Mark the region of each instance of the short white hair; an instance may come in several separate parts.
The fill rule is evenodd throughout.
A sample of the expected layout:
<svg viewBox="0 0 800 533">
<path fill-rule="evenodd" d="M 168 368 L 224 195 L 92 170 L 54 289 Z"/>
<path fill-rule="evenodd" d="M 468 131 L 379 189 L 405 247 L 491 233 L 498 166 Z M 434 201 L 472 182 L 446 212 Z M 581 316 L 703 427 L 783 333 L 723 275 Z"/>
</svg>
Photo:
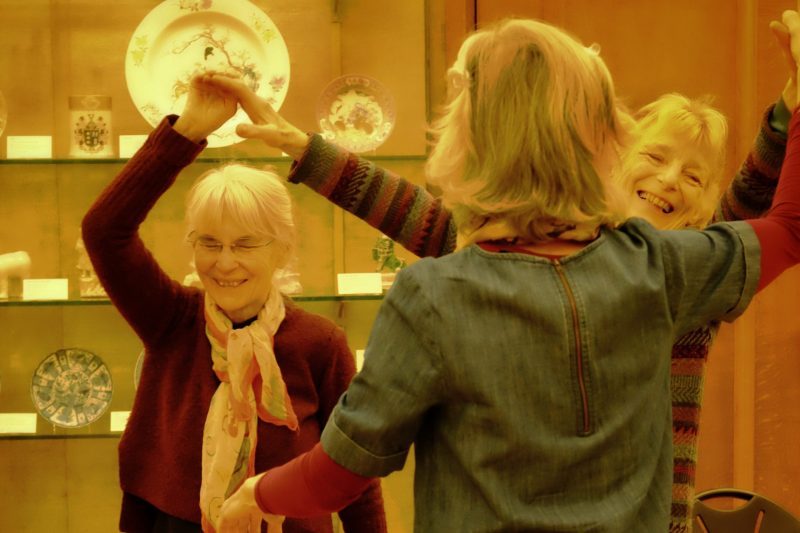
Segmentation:
<svg viewBox="0 0 800 533">
<path fill-rule="evenodd" d="M 230 216 L 236 224 L 249 230 L 253 236 L 271 240 L 281 249 L 287 262 L 293 255 L 296 248 L 296 230 L 293 215 L 291 198 L 281 178 L 273 172 L 259 169 L 240 164 L 232 163 L 209 171 L 200 176 L 189 191 L 186 203 L 186 221 L 189 236 L 194 234 L 199 221 L 204 221 L 214 225 L 220 225 L 224 214 Z"/>
</svg>

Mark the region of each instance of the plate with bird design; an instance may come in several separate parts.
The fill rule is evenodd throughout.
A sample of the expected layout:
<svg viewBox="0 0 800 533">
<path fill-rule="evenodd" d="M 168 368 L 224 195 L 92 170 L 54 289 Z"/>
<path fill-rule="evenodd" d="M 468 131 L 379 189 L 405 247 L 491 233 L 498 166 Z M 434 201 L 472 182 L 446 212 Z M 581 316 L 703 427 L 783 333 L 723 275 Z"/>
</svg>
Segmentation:
<svg viewBox="0 0 800 533">
<path fill-rule="evenodd" d="M 126 83 L 135 106 L 151 126 L 155 126 L 168 114 L 180 114 L 184 108 L 192 75 L 209 70 L 236 73 L 258 94 L 267 100 L 276 110 L 280 108 L 287 94 L 290 72 L 289 54 L 284 40 L 278 28 L 263 10 L 246 0 L 166 0 L 150 11 L 139 24 L 129 42 L 125 60 Z M 227 146 L 244 140 L 234 132 L 237 124 L 248 121 L 244 110 L 240 110 L 207 139 L 209 147 Z"/>
</svg>

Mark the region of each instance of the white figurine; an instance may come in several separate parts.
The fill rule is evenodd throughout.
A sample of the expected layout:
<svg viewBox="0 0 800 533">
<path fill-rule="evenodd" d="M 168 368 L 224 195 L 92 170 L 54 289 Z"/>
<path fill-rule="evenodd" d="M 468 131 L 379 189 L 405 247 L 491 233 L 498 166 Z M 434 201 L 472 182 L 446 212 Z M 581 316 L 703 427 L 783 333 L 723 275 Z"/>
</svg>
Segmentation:
<svg viewBox="0 0 800 533">
<path fill-rule="evenodd" d="M 80 236 L 76 243 L 75 249 L 78 255 L 78 258 L 76 266 L 79 271 L 79 290 L 81 298 L 94 297 L 108 297 L 96 274 L 90 260 L 87 255 L 83 241 Z"/>
<path fill-rule="evenodd" d="M 30 277 L 31 261 L 29 253 L 22 251 L 0 254 L 0 298 L 18 297 L 22 297 L 22 285 L 21 280 Z"/>
</svg>

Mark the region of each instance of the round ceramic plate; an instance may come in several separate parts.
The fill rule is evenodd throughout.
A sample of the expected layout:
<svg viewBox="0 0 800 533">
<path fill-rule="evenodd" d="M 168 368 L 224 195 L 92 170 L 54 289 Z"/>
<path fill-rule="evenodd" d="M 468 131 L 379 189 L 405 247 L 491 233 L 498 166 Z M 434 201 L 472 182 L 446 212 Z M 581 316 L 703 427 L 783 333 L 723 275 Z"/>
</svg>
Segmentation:
<svg viewBox="0 0 800 533">
<path fill-rule="evenodd" d="M 32 376 L 31 395 L 36 409 L 42 417 L 58 426 L 68 428 L 78 428 L 90 424 L 102 416 L 109 406 L 112 398 L 112 381 L 110 372 L 101 359 L 93 353 L 77 348 L 59 350 L 47 356 L 40 364 Z"/>
<path fill-rule="evenodd" d="M 359 153 L 374 150 L 385 142 L 394 127 L 396 111 L 393 98 L 386 88 L 378 81 L 370 77 L 353 75 L 340 77 L 334 80 L 324 89 L 317 108 L 317 118 L 324 137 L 349 151 Z"/>
<path fill-rule="evenodd" d="M 256 93 L 267 99 L 276 110 L 280 108 L 287 94 L 290 71 L 289 55 L 283 38 L 275 25 L 263 11 L 246 0 L 166 0 L 149 12 L 136 29 L 129 43 L 126 58 L 126 81 L 134 104 L 149 123 L 154 127 L 168 114 L 180 114 L 184 107 L 191 77 L 195 73 L 209 70 L 237 72 Z M 209 147 L 227 146 L 244 140 L 235 134 L 236 125 L 249 120 L 242 109 L 207 139 Z"/>
<path fill-rule="evenodd" d="M 0 91 L 0 136 L 3 133 L 7 122 L 7 116 L 8 114 L 7 109 L 7 105 L 4 97 L 2 91 Z"/>
</svg>

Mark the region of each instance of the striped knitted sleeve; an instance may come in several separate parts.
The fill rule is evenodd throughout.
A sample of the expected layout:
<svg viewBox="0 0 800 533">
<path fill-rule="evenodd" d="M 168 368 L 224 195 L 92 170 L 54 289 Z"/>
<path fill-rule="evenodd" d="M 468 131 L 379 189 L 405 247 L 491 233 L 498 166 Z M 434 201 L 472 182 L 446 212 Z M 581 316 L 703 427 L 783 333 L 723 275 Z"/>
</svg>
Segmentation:
<svg viewBox="0 0 800 533">
<path fill-rule="evenodd" d="M 455 249 L 456 231 L 450 212 L 423 187 L 416 185 L 397 175 L 326 141 L 320 135 L 313 135 L 303 156 L 293 166 L 289 176 L 289 181 L 306 185 L 338 206 L 358 217 L 394 240 L 416 255 L 438 257 L 451 252 Z"/>
<path fill-rule="evenodd" d="M 767 109 L 763 117 L 760 128 L 750 152 L 726 191 L 721 198 L 714 216 L 714 222 L 741 220 L 758 218 L 764 215 L 771 205 L 786 150 L 786 133 L 775 129 L 773 114 L 777 115 L 783 105 L 781 101 L 780 103 Z"/>
</svg>

